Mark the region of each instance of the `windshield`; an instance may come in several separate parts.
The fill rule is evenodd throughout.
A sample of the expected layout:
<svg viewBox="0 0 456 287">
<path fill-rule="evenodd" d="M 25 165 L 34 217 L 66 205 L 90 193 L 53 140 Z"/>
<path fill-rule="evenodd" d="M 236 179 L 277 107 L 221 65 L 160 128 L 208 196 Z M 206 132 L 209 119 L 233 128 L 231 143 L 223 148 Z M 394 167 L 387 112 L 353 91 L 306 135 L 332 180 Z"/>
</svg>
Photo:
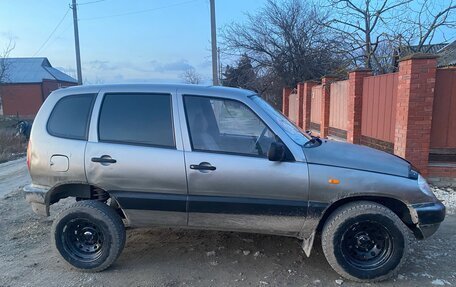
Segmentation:
<svg viewBox="0 0 456 287">
<path fill-rule="evenodd" d="M 303 132 L 293 123 L 286 117 L 281 113 L 276 110 L 258 95 L 255 95 L 251 97 L 253 101 L 271 117 L 278 125 L 282 127 L 285 132 L 290 136 L 293 141 L 300 145 L 303 145 L 311 139 L 311 137 Z"/>
</svg>

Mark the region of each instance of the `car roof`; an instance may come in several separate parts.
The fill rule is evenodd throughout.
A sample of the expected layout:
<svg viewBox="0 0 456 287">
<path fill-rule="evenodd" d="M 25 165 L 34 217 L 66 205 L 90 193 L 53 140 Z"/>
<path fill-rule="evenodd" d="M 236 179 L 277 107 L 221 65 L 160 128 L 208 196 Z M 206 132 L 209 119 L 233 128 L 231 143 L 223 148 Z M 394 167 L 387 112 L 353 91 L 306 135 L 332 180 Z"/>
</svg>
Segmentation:
<svg viewBox="0 0 456 287">
<path fill-rule="evenodd" d="M 71 94 L 92 93 L 97 93 L 101 91 L 106 93 L 115 92 L 126 92 L 130 93 L 141 92 L 155 92 L 160 93 L 165 92 L 172 93 L 177 92 L 181 94 L 208 96 L 220 96 L 234 98 L 244 98 L 258 93 L 250 90 L 237 88 L 218 86 L 210 86 L 186 84 L 103 84 L 101 85 L 87 85 L 67 87 L 58 91 L 59 93 L 63 93 L 67 95 Z"/>
</svg>

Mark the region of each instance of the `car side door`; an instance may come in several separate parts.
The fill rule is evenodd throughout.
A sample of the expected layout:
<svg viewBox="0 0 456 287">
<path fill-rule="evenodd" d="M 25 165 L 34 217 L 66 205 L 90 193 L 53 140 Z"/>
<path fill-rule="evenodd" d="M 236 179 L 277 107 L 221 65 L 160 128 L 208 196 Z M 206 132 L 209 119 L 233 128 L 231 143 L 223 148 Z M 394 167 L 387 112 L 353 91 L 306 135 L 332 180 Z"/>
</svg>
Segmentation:
<svg viewBox="0 0 456 287">
<path fill-rule="evenodd" d="M 186 210 L 187 190 L 182 143 L 180 133 L 180 128 L 175 117 L 176 111 L 175 93 L 165 90 L 141 90 L 118 89 L 101 91 L 94 106 L 94 112 L 92 116 L 89 138 L 86 149 L 85 162 L 87 179 L 90 184 L 106 191 L 115 198 L 124 212 L 129 223 L 134 226 L 167 225 L 183 226 L 187 224 L 187 214 Z"/>
<path fill-rule="evenodd" d="M 186 127 L 182 129 L 185 148 L 185 155 L 189 197 L 188 208 L 189 216 L 188 225 L 194 227 L 285 234 L 294 235 L 300 232 L 306 216 L 308 201 L 308 171 L 306 162 L 296 161 L 289 149 L 287 160 L 282 162 L 268 161 L 267 152 L 272 142 L 285 143 L 278 135 L 277 126 L 272 128 L 245 103 L 234 99 L 193 95 L 182 95 Z"/>
</svg>

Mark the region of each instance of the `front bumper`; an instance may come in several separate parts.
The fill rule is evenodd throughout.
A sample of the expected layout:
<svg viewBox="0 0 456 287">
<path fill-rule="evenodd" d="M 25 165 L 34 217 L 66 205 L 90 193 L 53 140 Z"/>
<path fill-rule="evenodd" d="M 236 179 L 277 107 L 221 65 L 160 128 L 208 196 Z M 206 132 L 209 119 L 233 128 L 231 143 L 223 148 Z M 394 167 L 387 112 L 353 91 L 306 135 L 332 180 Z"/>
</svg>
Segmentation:
<svg viewBox="0 0 456 287">
<path fill-rule="evenodd" d="M 23 189 L 25 194 L 25 198 L 27 202 L 31 204 L 32 210 L 37 214 L 43 216 L 49 216 L 49 206 L 46 202 L 46 194 L 48 190 L 47 188 L 31 184 L 30 185 L 26 185 Z"/>
<path fill-rule="evenodd" d="M 411 205 L 412 215 L 412 220 L 416 225 L 418 233 L 418 237 L 422 239 L 428 238 L 436 232 L 439 227 L 441 222 L 444 220 L 446 211 L 445 210 L 445 206 L 440 201 L 438 202 Z"/>
</svg>

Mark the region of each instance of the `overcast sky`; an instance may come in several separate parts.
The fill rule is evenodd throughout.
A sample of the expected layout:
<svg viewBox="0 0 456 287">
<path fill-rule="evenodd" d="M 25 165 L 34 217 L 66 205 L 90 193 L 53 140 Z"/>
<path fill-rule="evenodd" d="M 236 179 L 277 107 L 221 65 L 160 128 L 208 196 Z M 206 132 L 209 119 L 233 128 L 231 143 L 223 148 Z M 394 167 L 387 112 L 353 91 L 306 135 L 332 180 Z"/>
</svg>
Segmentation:
<svg viewBox="0 0 456 287">
<path fill-rule="evenodd" d="M 80 5 L 78 11 L 83 78 L 91 83 L 104 82 L 181 82 L 180 76 L 185 69 L 193 67 L 209 82 L 211 77 L 210 26 L 209 0 L 106 0 L 102 1 L 92 0 L 77 0 Z M 42 0 L 38 1 L 12 0 L 0 0 L 0 47 L 3 48 L 8 37 L 13 37 L 16 45 L 11 57 L 27 57 L 38 56 L 47 57 L 53 66 L 64 70 L 75 77 L 75 64 L 72 13 L 69 9 L 69 0 Z M 221 27 L 234 21 L 243 21 L 245 12 L 256 10 L 264 4 L 265 0 L 216 0 L 217 26 Z M 66 13 L 65 18 L 44 47 L 40 48 Z"/>
<path fill-rule="evenodd" d="M 205 82 L 210 83 L 211 75 L 210 28 L 209 0 L 78 0 L 79 6 L 78 12 L 83 74 L 83 80 L 88 83 L 135 82 L 181 82 L 180 75 L 191 66 L 204 77 Z M 0 48 L 3 48 L 8 38 L 12 37 L 16 45 L 11 57 L 29 57 L 38 56 L 47 57 L 52 65 L 75 77 L 75 63 L 72 13 L 69 7 L 70 0 L 0 0 Z M 217 27 L 220 28 L 234 21 L 239 22 L 245 21 L 245 12 L 255 13 L 267 0 L 216 0 Z M 434 41 L 443 41 L 442 35 L 437 35 Z"/>
</svg>

